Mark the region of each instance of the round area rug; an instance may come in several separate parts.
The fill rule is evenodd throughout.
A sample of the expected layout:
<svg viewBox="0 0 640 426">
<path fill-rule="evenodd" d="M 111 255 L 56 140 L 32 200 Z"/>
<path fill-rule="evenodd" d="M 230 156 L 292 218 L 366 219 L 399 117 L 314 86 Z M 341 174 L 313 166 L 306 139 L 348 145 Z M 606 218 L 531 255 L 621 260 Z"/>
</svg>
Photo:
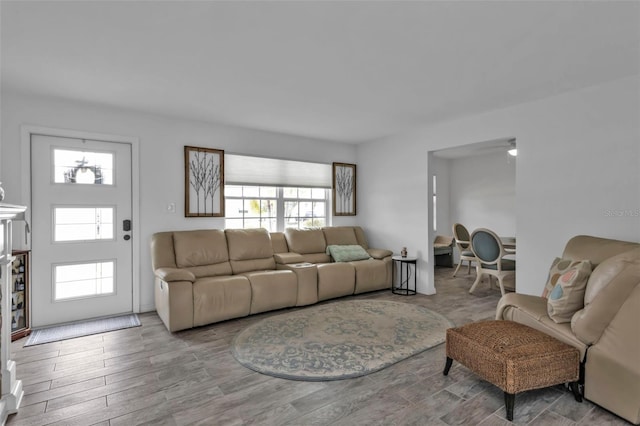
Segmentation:
<svg viewBox="0 0 640 426">
<path fill-rule="evenodd" d="M 246 367 L 261 373 L 278 377 L 297 380 L 318 381 L 345 379 L 369 374 L 444 342 L 446 329 L 454 325 L 443 316 L 426 308 L 410 304 L 388 301 L 359 300 L 338 302 L 301 309 L 297 311 L 269 317 L 244 329 L 235 338 L 232 344 L 232 352 L 237 361 Z"/>
</svg>

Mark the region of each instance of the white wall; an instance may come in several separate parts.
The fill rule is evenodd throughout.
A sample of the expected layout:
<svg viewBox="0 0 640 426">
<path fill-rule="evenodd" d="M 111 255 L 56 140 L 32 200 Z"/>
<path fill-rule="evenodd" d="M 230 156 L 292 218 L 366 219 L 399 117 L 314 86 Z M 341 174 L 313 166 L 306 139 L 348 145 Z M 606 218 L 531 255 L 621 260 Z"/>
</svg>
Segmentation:
<svg viewBox="0 0 640 426">
<path fill-rule="evenodd" d="M 450 209 L 452 221 L 464 224 L 470 232 L 474 229 L 482 227 L 492 229 L 500 236 L 514 236 L 516 232 L 516 181 L 516 159 L 508 155 L 506 151 L 501 154 L 494 154 L 480 155 L 470 158 L 451 159 Z"/>
<path fill-rule="evenodd" d="M 20 125 L 31 125 L 107 134 L 138 137 L 140 141 L 140 165 L 133 170 L 140 175 L 140 196 L 139 203 L 141 223 L 133 225 L 139 227 L 141 238 L 140 246 L 141 276 L 136 280 L 140 285 L 141 311 L 154 310 L 153 293 L 153 280 L 151 271 L 149 245 L 150 237 L 154 232 L 166 230 L 213 228 L 224 228 L 224 218 L 184 218 L 183 205 L 184 190 L 183 145 L 189 145 L 222 149 L 227 152 L 315 162 L 330 163 L 334 161 L 356 163 L 356 147 L 351 145 L 201 122 L 176 119 L 65 101 L 3 92 L 1 101 L 2 137 L 0 168 L 0 177 L 7 194 L 5 202 L 30 206 L 30 200 L 22 197 L 22 185 L 29 172 L 22 166 L 21 159 Z M 333 225 L 348 225 L 357 223 L 357 217 L 334 217 Z M 176 202 L 177 214 L 166 213 L 166 204 Z"/>
<path fill-rule="evenodd" d="M 516 173 L 516 214 L 518 245 L 517 285 L 519 293 L 540 294 L 552 259 L 561 254 L 566 240 L 579 233 L 640 242 L 640 76 L 636 75 L 604 84 L 525 104 L 425 127 L 419 130 L 358 146 L 358 160 L 361 185 L 359 204 L 361 213 L 360 222 L 369 230 L 372 243 L 381 242 L 396 249 L 404 244 L 420 256 L 418 290 L 425 293 L 433 292 L 432 268 L 428 268 L 430 232 L 428 212 L 429 194 L 427 158 L 429 151 L 489 140 L 516 137 L 518 145 L 518 163 Z"/>
</svg>

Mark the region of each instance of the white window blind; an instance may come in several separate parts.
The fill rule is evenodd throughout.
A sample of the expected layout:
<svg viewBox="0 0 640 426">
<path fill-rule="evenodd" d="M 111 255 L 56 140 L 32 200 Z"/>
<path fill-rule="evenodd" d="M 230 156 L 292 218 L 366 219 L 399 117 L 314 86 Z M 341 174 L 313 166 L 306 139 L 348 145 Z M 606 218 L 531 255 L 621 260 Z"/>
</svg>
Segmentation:
<svg viewBox="0 0 640 426">
<path fill-rule="evenodd" d="M 300 187 L 330 188 L 332 184 L 332 166 L 328 164 L 276 159 L 230 154 L 225 153 L 224 162 L 225 183 L 233 185 L 265 185 L 287 187 L 293 186 Z"/>
</svg>

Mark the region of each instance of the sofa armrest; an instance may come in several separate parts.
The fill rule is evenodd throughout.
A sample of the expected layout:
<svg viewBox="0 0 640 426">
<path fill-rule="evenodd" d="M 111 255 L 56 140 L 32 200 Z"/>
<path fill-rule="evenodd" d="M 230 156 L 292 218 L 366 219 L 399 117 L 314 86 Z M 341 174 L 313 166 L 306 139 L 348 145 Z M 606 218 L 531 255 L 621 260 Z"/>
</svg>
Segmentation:
<svg viewBox="0 0 640 426">
<path fill-rule="evenodd" d="M 183 269 L 175 268 L 159 268 L 154 271 L 155 276 L 166 282 L 179 281 L 189 281 L 193 283 L 196 279 L 194 274 L 191 272 Z"/>
<path fill-rule="evenodd" d="M 384 259 L 385 257 L 392 256 L 393 252 L 389 250 L 384 249 L 380 249 L 370 248 L 366 250 L 367 252 L 372 258 L 377 259 Z"/>
<path fill-rule="evenodd" d="M 304 257 L 300 254 L 292 252 L 282 253 L 274 254 L 274 258 L 277 264 L 285 264 L 304 263 L 305 261 Z"/>
<path fill-rule="evenodd" d="M 506 308 L 511 306 L 522 309 L 529 313 L 532 317 L 539 321 L 546 315 L 546 307 L 547 301 L 542 297 L 517 293 L 506 293 L 499 301 L 496 310 L 496 320 L 500 320 L 505 319 L 503 315 Z"/>
</svg>

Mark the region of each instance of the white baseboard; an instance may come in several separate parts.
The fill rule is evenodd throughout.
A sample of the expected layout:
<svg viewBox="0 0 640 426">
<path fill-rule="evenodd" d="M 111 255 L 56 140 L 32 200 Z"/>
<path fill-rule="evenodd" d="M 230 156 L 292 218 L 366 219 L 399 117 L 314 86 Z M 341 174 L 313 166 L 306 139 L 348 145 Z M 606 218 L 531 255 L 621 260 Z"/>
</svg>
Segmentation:
<svg viewBox="0 0 640 426">
<path fill-rule="evenodd" d="M 140 308 L 140 313 L 151 312 L 157 311 L 154 304 L 149 304 L 147 305 L 141 305 Z"/>
</svg>

